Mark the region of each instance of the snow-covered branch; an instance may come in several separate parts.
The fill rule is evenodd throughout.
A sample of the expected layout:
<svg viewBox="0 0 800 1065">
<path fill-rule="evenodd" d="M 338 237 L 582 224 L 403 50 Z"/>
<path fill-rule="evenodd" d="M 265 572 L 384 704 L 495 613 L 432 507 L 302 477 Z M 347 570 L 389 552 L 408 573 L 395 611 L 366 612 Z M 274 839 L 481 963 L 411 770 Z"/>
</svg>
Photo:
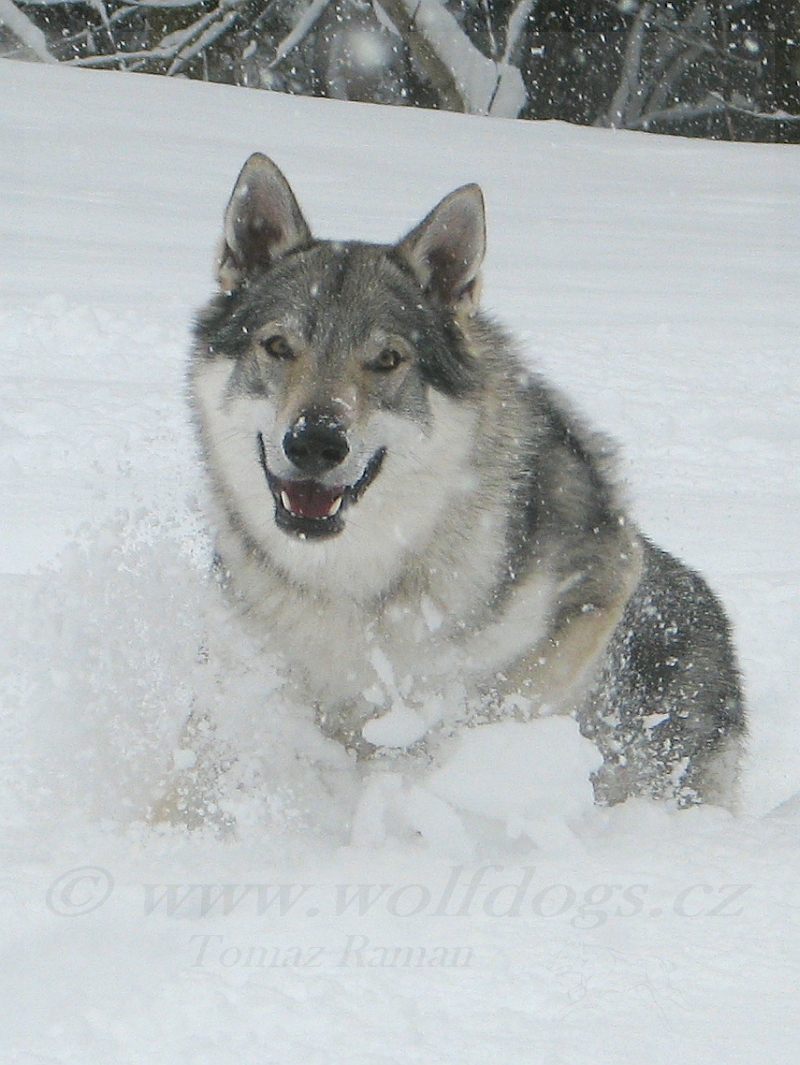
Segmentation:
<svg viewBox="0 0 800 1065">
<path fill-rule="evenodd" d="M 289 34 L 279 43 L 274 56 L 269 65 L 272 68 L 276 67 L 284 58 L 300 44 L 311 31 L 327 7 L 331 4 L 332 0 L 312 0 L 310 6 L 301 16 Z"/>
<path fill-rule="evenodd" d="M 414 58 L 445 100 L 459 101 L 453 109 L 469 113 L 516 118 L 526 102 L 527 94 L 519 69 L 506 63 L 493 61 L 482 54 L 471 41 L 454 17 L 439 0 L 381 0 L 381 6 L 403 36 Z"/>
<path fill-rule="evenodd" d="M 519 0 L 511 13 L 506 28 L 504 53 L 501 61 L 507 65 L 516 62 L 524 40 L 525 29 L 539 0 Z"/>
<path fill-rule="evenodd" d="M 21 42 L 42 62 L 53 63 L 59 62 L 49 51 L 44 32 L 31 21 L 17 6 L 12 0 L 0 0 L 0 23 L 4 24 L 14 35 Z"/>
</svg>

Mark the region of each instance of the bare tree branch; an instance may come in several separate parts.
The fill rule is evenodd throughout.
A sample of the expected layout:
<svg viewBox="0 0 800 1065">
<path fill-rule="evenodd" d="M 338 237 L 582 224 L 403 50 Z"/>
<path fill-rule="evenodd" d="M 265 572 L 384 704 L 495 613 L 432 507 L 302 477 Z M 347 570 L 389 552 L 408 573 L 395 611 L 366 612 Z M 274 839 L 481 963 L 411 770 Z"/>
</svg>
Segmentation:
<svg viewBox="0 0 800 1065">
<path fill-rule="evenodd" d="M 641 95 L 643 91 L 640 79 L 643 46 L 647 27 L 652 17 L 655 7 L 653 2 L 642 3 L 637 13 L 632 30 L 629 35 L 624 58 L 622 76 L 609 108 L 601 123 L 612 128 L 624 127 L 626 123 L 625 119 L 630 105 L 631 99 Z"/>
<path fill-rule="evenodd" d="M 186 33 L 184 41 L 176 51 L 176 57 L 167 72 L 168 76 L 180 73 L 191 60 L 200 54 L 224 33 L 239 17 L 239 9 L 246 0 L 223 0 L 213 12 L 195 22 Z M 163 48 L 165 44 L 166 38 L 162 43 Z"/>
</svg>

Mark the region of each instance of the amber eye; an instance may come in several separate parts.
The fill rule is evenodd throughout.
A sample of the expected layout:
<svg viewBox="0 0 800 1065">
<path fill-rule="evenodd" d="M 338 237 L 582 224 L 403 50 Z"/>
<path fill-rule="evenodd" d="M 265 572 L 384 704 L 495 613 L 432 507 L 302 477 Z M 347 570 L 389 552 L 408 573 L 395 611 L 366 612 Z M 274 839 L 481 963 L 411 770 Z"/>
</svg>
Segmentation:
<svg viewBox="0 0 800 1065">
<path fill-rule="evenodd" d="M 281 335 L 273 335 L 260 341 L 263 348 L 269 355 L 276 359 L 286 361 L 290 360 L 294 358 L 294 352 L 291 346 L 285 337 Z"/>
<path fill-rule="evenodd" d="M 391 348 L 385 348 L 379 353 L 377 357 L 368 364 L 368 368 L 373 371 L 380 373 L 389 373 L 395 370 L 405 361 L 405 357 L 395 349 Z"/>
</svg>

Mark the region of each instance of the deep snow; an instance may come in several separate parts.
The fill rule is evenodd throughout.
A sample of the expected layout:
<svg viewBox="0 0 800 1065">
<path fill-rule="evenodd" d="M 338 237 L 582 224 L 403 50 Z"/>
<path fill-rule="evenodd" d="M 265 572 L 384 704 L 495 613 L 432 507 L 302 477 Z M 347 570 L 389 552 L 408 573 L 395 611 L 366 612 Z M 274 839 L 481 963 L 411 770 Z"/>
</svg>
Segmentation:
<svg viewBox="0 0 800 1065">
<path fill-rule="evenodd" d="M 5 730 L 0 762 L 0 814 L 4 828 L 0 926 L 3 942 L 0 1061 L 22 1064 L 516 1062 L 568 1065 L 795 1062 L 800 971 L 800 782 L 798 512 L 800 177 L 797 147 L 730 145 L 315 101 L 190 82 L 0 63 L 0 572 L 0 694 Z M 593 809 L 586 778 L 594 756 L 566 720 L 474 732 L 449 764 L 429 776 L 356 770 L 282 688 L 276 665 L 227 609 L 208 573 L 210 546 L 203 516 L 204 488 L 184 400 L 183 371 L 191 313 L 211 292 L 211 263 L 224 205 L 241 162 L 256 148 L 276 158 L 320 235 L 394 240 L 455 185 L 478 179 L 488 197 L 490 246 L 484 302 L 525 340 L 532 357 L 596 423 L 619 439 L 635 517 L 653 538 L 705 572 L 734 617 L 752 714 L 739 817 L 712 808 L 679 813 L 645 802 Z M 221 814 L 236 817 L 236 836 L 150 828 L 142 819 L 174 757 L 189 707 L 207 709 L 237 760 Z"/>
</svg>

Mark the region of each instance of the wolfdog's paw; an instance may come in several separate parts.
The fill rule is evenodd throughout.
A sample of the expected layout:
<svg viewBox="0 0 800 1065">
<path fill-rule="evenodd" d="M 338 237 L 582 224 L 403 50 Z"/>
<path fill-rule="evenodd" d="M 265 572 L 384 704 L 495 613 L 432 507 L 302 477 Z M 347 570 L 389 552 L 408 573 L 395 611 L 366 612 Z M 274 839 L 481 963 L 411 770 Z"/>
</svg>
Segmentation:
<svg viewBox="0 0 800 1065">
<path fill-rule="evenodd" d="M 235 819 L 222 806 L 223 783 L 225 775 L 236 762 L 235 756 L 216 741 L 213 723 L 206 716 L 193 713 L 186 724 L 179 749 L 173 753 L 173 771 L 165 786 L 163 794 L 150 808 L 147 819 L 150 824 L 165 824 L 188 829 L 211 828 L 219 835 L 228 835 L 234 831 Z"/>
</svg>

